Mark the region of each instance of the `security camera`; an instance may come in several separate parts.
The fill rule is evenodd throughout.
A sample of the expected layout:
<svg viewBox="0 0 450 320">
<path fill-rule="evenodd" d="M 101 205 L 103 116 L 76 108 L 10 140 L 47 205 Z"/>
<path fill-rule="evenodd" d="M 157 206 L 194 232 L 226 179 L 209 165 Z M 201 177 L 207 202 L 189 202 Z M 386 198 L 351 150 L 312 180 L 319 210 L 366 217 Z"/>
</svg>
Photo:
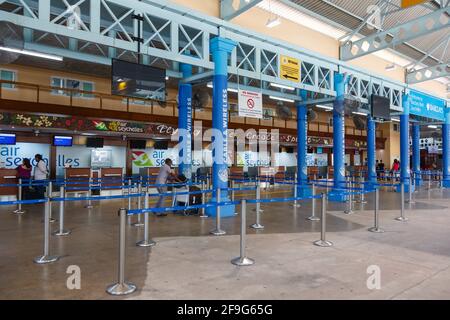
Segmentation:
<svg viewBox="0 0 450 320">
<path fill-rule="evenodd" d="M 126 135 L 122 135 L 122 140 L 125 141 L 126 141 L 127 137 Z"/>
<path fill-rule="evenodd" d="M 34 133 L 36 137 L 39 136 L 40 132 L 39 130 L 34 130 Z"/>
</svg>

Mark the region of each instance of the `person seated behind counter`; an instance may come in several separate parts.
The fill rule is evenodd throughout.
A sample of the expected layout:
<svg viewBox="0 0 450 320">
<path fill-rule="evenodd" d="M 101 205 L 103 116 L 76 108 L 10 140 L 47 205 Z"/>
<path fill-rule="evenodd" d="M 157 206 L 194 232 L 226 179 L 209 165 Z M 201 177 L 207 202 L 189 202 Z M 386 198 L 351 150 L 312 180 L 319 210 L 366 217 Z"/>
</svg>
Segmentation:
<svg viewBox="0 0 450 320">
<path fill-rule="evenodd" d="M 167 186 L 161 186 L 171 182 L 180 182 L 172 168 L 173 163 L 171 159 L 167 158 L 164 163 L 164 164 L 160 169 L 158 175 L 156 179 L 156 184 L 158 185 L 157 190 L 160 195 L 158 200 L 154 208 L 160 208 L 162 205 L 164 200 L 164 196 L 163 194 L 167 192 Z M 160 213 L 155 213 L 156 216 L 166 216 L 167 213 L 162 212 Z"/>
</svg>

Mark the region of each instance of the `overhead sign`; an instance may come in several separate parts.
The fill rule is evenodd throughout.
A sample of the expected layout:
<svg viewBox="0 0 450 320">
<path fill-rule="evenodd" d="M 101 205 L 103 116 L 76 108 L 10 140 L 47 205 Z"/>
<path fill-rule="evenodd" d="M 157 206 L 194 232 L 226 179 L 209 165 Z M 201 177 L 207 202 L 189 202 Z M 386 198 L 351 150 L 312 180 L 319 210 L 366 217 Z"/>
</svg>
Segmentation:
<svg viewBox="0 0 450 320">
<path fill-rule="evenodd" d="M 301 66 L 300 62 L 298 59 L 294 58 L 288 56 L 280 55 L 280 78 L 286 80 L 288 80 L 294 82 L 300 82 Z"/>
<path fill-rule="evenodd" d="M 446 101 L 434 97 L 411 89 L 409 94 L 410 100 L 410 114 L 435 119 L 440 121 L 444 121 L 444 113 L 446 105 Z"/>
<path fill-rule="evenodd" d="M 246 117 L 262 119 L 263 114 L 262 92 L 256 92 L 244 90 L 239 90 L 238 99 L 239 108 L 238 113 L 240 117 Z"/>
<path fill-rule="evenodd" d="M 401 7 L 404 8 L 405 8 L 417 5 L 423 3 L 431 1 L 429 0 L 402 0 L 401 3 Z"/>
</svg>

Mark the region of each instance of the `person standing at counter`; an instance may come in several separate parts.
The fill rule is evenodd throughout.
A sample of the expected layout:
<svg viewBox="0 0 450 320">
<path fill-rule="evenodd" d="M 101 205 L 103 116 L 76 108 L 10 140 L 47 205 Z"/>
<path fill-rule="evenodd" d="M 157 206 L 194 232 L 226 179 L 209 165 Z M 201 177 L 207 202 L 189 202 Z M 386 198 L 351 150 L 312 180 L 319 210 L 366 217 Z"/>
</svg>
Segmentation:
<svg viewBox="0 0 450 320">
<path fill-rule="evenodd" d="M 174 170 L 172 168 L 172 161 L 169 157 L 165 161 L 164 165 L 160 168 L 158 175 L 156 179 L 156 184 L 158 185 L 157 190 L 160 195 L 158 200 L 155 206 L 155 208 L 159 208 L 161 207 L 164 200 L 164 198 L 163 194 L 167 192 L 167 187 L 161 185 L 167 184 L 168 181 L 178 181 L 175 174 Z M 157 216 L 165 216 L 168 214 L 164 213 L 156 213 Z"/>
<path fill-rule="evenodd" d="M 41 183 L 47 179 L 48 169 L 47 171 L 47 166 L 44 160 L 43 159 L 42 155 L 36 153 L 35 157 L 36 165 L 34 171 L 34 179 L 37 183 Z M 38 199 L 42 199 L 45 198 L 45 186 L 43 185 L 36 185 L 35 188 Z"/>
<path fill-rule="evenodd" d="M 26 184 L 30 182 L 31 178 L 32 168 L 32 166 L 29 159 L 28 158 L 24 158 L 21 165 L 16 168 L 16 169 L 18 173 L 18 178 L 21 179 L 22 184 Z M 25 187 L 21 186 L 20 187 L 22 190 L 22 199 L 27 200 L 28 200 L 30 192 L 29 191 L 29 187 Z"/>
</svg>

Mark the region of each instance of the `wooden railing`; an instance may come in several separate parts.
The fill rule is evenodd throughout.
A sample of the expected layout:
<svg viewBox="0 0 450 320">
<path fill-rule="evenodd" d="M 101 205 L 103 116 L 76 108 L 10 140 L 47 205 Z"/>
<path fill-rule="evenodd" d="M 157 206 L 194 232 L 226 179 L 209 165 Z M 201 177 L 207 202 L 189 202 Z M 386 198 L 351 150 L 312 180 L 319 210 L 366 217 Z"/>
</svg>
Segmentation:
<svg viewBox="0 0 450 320">
<path fill-rule="evenodd" d="M 92 91 L 86 91 L 75 89 L 64 88 L 13 81 L 0 80 L 0 99 L 11 100 L 25 101 L 37 103 L 54 104 L 72 107 L 79 107 L 94 108 L 104 110 L 115 110 L 148 114 L 155 115 L 173 116 L 174 117 L 178 116 L 178 111 L 177 104 L 175 100 L 162 103 L 156 100 L 142 98 L 128 97 L 109 94 Z M 261 126 L 279 128 L 296 129 L 296 120 L 294 115 L 289 119 L 284 119 L 273 117 L 267 120 L 263 119 L 257 119 L 243 118 L 229 113 L 229 121 L 235 123 L 241 123 L 249 125 Z M 332 133 L 333 129 L 328 122 L 322 122 L 316 121 L 308 123 L 308 130 L 313 132 Z M 208 107 L 203 110 L 193 110 L 193 119 L 198 120 L 207 120 L 211 119 L 212 108 Z M 345 129 L 347 134 L 351 134 L 355 136 L 366 136 L 366 132 L 346 125 Z M 377 137 L 382 137 L 382 131 L 377 131 Z"/>
</svg>

